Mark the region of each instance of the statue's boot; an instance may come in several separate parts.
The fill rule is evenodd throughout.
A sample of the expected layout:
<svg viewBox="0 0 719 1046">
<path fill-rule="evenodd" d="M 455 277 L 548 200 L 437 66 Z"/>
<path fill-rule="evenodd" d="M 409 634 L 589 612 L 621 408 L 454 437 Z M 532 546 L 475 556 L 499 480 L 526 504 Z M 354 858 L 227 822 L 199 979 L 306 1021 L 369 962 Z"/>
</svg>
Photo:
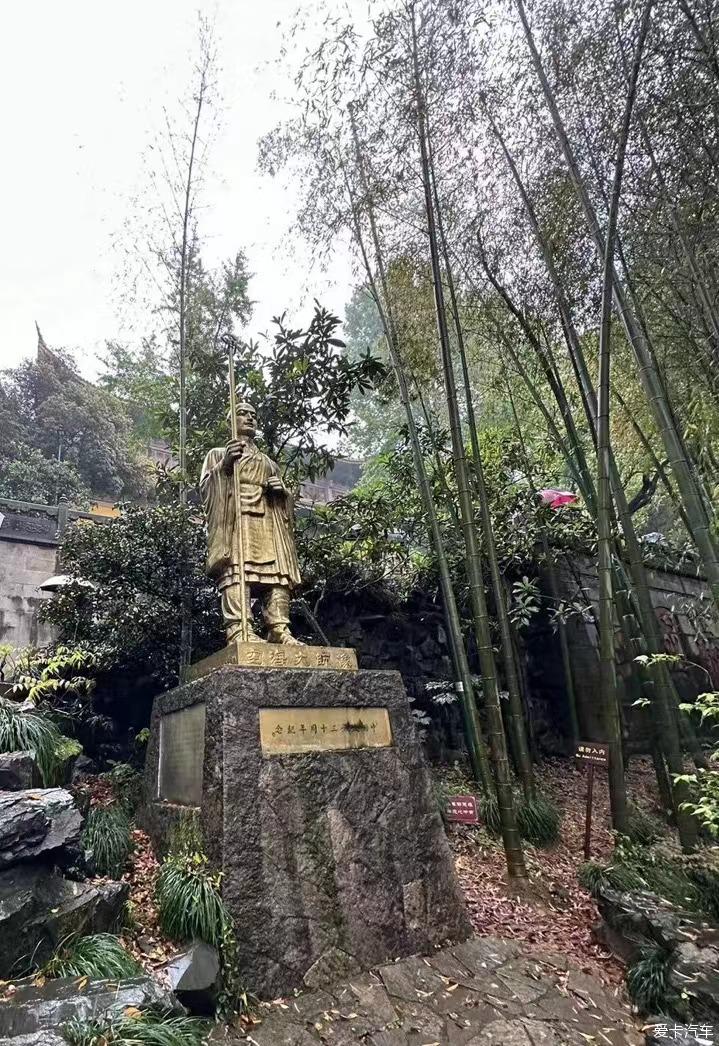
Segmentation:
<svg viewBox="0 0 719 1046">
<path fill-rule="evenodd" d="M 304 645 L 301 641 L 293 637 L 286 624 L 279 624 L 270 628 L 268 632 L 268 642 L 285 645 Z"/>
</svg>

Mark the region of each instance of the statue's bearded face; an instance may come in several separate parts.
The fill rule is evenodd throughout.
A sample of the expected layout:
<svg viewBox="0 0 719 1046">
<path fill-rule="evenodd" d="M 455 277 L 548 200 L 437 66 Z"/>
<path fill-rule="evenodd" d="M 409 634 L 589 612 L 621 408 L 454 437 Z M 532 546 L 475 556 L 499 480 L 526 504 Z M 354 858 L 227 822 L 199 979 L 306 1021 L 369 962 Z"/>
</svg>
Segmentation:
<svg viewBox="0 0 719 1046">
<path fill-rule="evenodd" d="M 255 409 L 250 404 L 244 403 L 239 403 L 236 409 L 237 427 L 238 435 L 255 436 L 257 429 L 257 417 Z"/>
</svg>

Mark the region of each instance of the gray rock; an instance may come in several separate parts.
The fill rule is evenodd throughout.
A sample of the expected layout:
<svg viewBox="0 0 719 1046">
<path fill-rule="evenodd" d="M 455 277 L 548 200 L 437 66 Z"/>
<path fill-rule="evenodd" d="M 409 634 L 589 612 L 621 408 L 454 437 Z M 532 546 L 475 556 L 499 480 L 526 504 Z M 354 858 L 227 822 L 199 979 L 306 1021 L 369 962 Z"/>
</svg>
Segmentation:
<svg viewBox="0 0 719 1046">
<path fill-rule="evenodd" d="M 220 969 L 219 957 L 215 948 L 202 941 L 193 941 L 188 949 L 161 967 L 165 974 L 173 991 L 193 991 L 211 988 L 217 981 Z"/>
<path fill-rule="evenodd" d="M 17 791 L 25 789 L 33 789 L 41 786 L 42 782 L 40 772 L 33 752 L 16 752 L 0 753 L 0 791 Z"/>
<path fill-rule="evenodd" d="M 680 997 L 692 1021 L 700 1020 L 707 1021 L 719 1026 L 719 932 L 716 940 L 712 943 L 706 934 L 699 935 L 695 942 L 685 942 L 677 946 L 673 952 L 668 977 L 668 984 Z"/>
<path fill-rule="evenodd" d="M 691 1022 L 702 1021 L 719 1022 L 719 928 L 694 913 L 679 908 L 651 893 L 640 891 L 622 893 L 604 888 L 598 898 L 598 905 L 604 920 L 601 936 L 617 953 L 630 963 L 636 961 L 647 946 L 658 946 L 671 954 L 667 980 L 668 994 L 675 1000 L 672 1004 L 676 1012 Z"/>
<path fill-rule="evenodd" d="M 248 990 L 269 998 L 396 958 L 432 950 L 446 941 L 466 939 L 471 929 L 432 785 L 417 738 L 401 677 L 395 672 L 282 669 L 264 670 L 224 667 L 156 698 L 146 764 L 147 795 L 156 795 L 159 757 L 160 718 L 205 703 L 205 743 L 201 816 L 211 860 L 223 876 L 223 897 L 238 927 L 238 963 Z M 258 726 L 260 709 L 292 708 L 307 711 L 309 724 L 316 709 L 334 708 L 387 709 L 392 731 L 392 745 L 341 750 L 334 749 L 268 757 L 262 751 Z M 142 820 L 162 849 L 173 806 L 151 800 Z"/>
<path fill-rule="evenodd" d="M 183 1004 L 193 1013 L 208 1014 L 214 1010 L 220 986 L 220 963 L 217 950 L 204 941 L 193 941 L 187 950 L 174 958 L 160 968 L 171 989 L 176 993 Z"/>
<path fill-rule="evenodd" d="M 42 1030 L 33 1033 L 14 1036 L 6 1041 L 12 1044 L 12 1046 L 67 1046 L 67 1040 L 62 1036 L 52 1031 L 46 1030 Z"/>
<path fill-rule="evenodd" d="M 12 1046 L 67 1046 L 67 1040 L 62 1036 L 52 1031 L 47 1030 L 43 1030 L 32 1033 L 14 1036 L 6 1041 L 12 1044 Z"/>
<path fill-rule="evenodd" d="M 699 916 L 675 906 L 654 894 L 646 891 L 621 892 L 603 887 L 597 897 L 597 903 L 605 925 L 599 932 L 599 936 L 622 958 L 631 963 L 640 957 L 642 951 L 649 945 L 657 945 L 671 952 L 682 943 L 713 935 L 719 942 L 719 929 L 714 928 Z"/>
<path fill-rule="evenodd" d="M 107 882 L 100 885 L 65 880 L 44 866 L 25 864 L 0 872 L 0 979 L 20 974 L 30 967 L 41 964 L 49 958 L 58 943 L 73 933 L 93 933 L 111 931 L 116 927 L 129 893 L 129 886 L 123 883 Z"/>
<path fill-rule="evenodd" d="M 79 842 L 82 819 L 72 795 L 63 788 L 31 789 L 0 794 L 0 869 L 67 847 L 76 848 Z"/>
<path fill-rule="evenodd" d="M 151 977 L 143 976 L 125 981 L 92 980 L 79 987 L 80 978 L 61 978 L 48 980 L 43 984 L 19 983 L 11 1005 L 0 1007 L 0 1042 L 8 1041 L 15 1046 L 17 1037 L 61 1029 L 64 1024 L 75 1018 L 82 1021 L 100 1018 L 129 1006 L 155 1009 L 159 1012 L 180 1016 L 185 1012 L 171 993 L 164 989 Z"/>
</svg>

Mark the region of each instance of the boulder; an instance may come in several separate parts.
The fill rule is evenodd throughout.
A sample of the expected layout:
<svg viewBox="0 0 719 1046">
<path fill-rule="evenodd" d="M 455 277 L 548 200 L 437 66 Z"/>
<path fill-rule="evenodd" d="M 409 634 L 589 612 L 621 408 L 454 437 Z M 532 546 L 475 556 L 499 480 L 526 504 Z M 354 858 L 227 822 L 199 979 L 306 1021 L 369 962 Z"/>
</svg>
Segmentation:
<svg viewBox="0 0 719 1046">
<path fill-rule="evenodd" d="M 651 893 L 642 891 L 619 892 L 604 888 L 596 898 L 604 921 L 598 934 L 610 948 L 629 963 L 634 963 L 648 947 L 659 947 L 670 954 L 667 978 L 667 997 L 673 999 L 673 1011 L 685 1017 L 689 1022 L 704 1021 L 719 1023 L 719 929 L 696 914 L 679 908 Z"/>
<path fill-rule="evenodd" d="M 16 791 L 36 788 L 42 784 L 41 775 L 33 752 L 22 751 L 14 752 L 0 753 L 0 791 Z"/>
<path fill-rule="evenodd" d="M 713 944 L 706 934 L 700 935 L 695 941 L 685 942 L 676 947 L 673 953 L 668 975 L 668 985 L 680 998 L 692 1020 L 703 1020 L 719 1026 L 719 932 L 715 932 Z"/>
<path fill-rule="evenodd" d="M 160 969 L 172 990 L 191 1012 L 204 1015 L 214 1012 L 220 985 L 220 965 L 219 956 L 215 948 L 204 942 L 198 940 L 192 942 L 188 949 L 165 964 Z"/>
<path fill-rule="evenodd" d="M 598 927 L 597 936 L 625 961 L 633 964 L 648 946 L 658 946 L 668 951 L 672 951 L 684 942 L 705 942 L 709 944 L 719 942 L 719 928 L 713 926 L 696 914 L 677 907 L 654 894 L 646 891 L 621 892 L 603 887 L 597 895 L 597 904 L 605 925 Z"/>
<path fill-rule="evenodd" d="M 91 980 L 83 984 L 84 978 L 64 978 L 50 979 L 41 984 L 30 982 L 18 982 L 11 1004 L 0 1006 L 0 1042 L 18 1046 L 19 1037 L 58 1030 L 69 1021 L 75 1019 L 83 1021 L 102 1018 L 112 1012 L 120 1012 L 127 1007 L 147 1008 L 176 1016 L 182 1015 L 186 1012 L 170 992 L 160 986 L 157 981 L 147 975 L 123 981 Z M 37 1046 L 51 1045 L 40 1038 Z"/>
<path fill-rule="evenodd" d="M 129 893 L 129 884 L 114 882 L 96 883 L 67 881 L 42 865 L 25 864 L 0 872 L 0 979 L 20 974 L 32 966 L 40 965 L 50 957 L 58 943 L 74 933 L 94 933 L 110 931 L 116 927 Z"/>
<path fill-rule="evenodd" d="M 64 847 L 77 848 L 83 820 L 71 794 L 63 788 L 47 789 L 32 789 L 0 794 L 0 869 L 56 851 Z"/>
</svg>

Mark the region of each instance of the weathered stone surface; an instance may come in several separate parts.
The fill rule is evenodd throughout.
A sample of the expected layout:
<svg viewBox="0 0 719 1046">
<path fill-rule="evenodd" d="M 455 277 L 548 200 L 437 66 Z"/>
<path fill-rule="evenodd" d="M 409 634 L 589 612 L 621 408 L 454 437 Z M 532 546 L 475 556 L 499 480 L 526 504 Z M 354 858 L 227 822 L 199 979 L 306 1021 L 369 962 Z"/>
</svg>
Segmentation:
<svg viewBox="0 0 719 1046">
<path fill-rule="evenodd" d="M 680 997 L 688 1015 L 693 1020 L 710 1021 L 719 1027 L 719 930 L 714 935 L 715 941 L 711 944 L 706 934 L 699 935 L 695 942 L 685 942 L 677 946 L 673 952 L 667 980 L 670 988 Z"/>
<path fill-rule="evenodd" d="M 670 953 L 667 978 L 668 997 L 673 997 L 675 1010 L 693 1021 L 702 1020 L 719 1021 L 719 928 L 695 914 L 676 907 L 652 893 L 637 891 L 621 893 L 605 888 L 597 900 L 604 922 L 598 935 L 628 962 L 635 962 L 648 946 L 658 946 Z"/>
<path fill-rule="evenodd" d="M 0 868 L 5 868 L 18 862 L 32 859 L 64 847 L 76 847 L 79 841 L 82 822 L 80 813 L 71 794 L 63 788 L 33 789 L 0 794 Z"/>
<path fill-rule="evenodd" d="M 652 893 L 644 891 L 619 892 L 605 887 L 599 894 L 596 900 L 606 927 L 599 927 L 599 936 L 609 944 L 616 953 L 629 962 L 635 961 L 648 944 L 654 944 L 671 951 L 683 943 L 700 941 L 707 944 L 719 944 L 719 928 L 713 927 L 699 916 L 679 908 Z"/>
<path fill-rule="evenodd" d="M 210 856 L 223 873 L 223 896 L 242 932 L 238 936 L 238 961 L 246 987 L 265 998 L 308 985 L 315 987 L 359 969 L 469 936 L 470 928 L 434 793 L 411 719 L 407 697 L 397 672 L 225 669 L 156 698 L 148 750 L 146 785 L 149 798 L 156 798 L 160 716 L 202 702 L 206 704 L 205 754 L 201 816 Z M 258 725 L 260 708 L 387 708 L 392 726 L 392 746 L 263 756 Z M 151 801 L 142 821 L 162 846 L 160 825 L 172 818 L 177 807 Z"/>
<path fill-rule="evenodd" d="M 273 1007 L 261 1026 L 252 1028 L 252 1040 L 260 1046 L 441 1046 L 575 1046 L 600 1042 L 608 1046 L 640 1046 L 645 1040 L 631 1016 L 627 1003 L 606 991 L 598 980 L 567 965 L 563 971 L 540 955 L 518 955 L 518 944 L 489 938 L 473 940 L 462 946 L 447 947 L 425 958 L 415 956 L 382 967 L 323 990 L 286 999 L 285 1005 Z M 513 1003 L 493 996 L 496 991 L 513 997 Z M 482 986 L 465 990 L 462 984 Z"/>
<path fill-rule="evenodd" d="M 110 882 L 100 885 L 68 881 L 54 874 L 44 866 L 24 864 L 0 873 L 0 978 L 7 978 L 22 972 L 32 964 L 40 964 L 48 959 L 58 943 L 74 933 L 92 933 L 115 929 L 129 892 L 128 884 Z"/>
<path fill-rule="evenodd" d="M 160 967 L 163 977 L 184 1005 L 193 1013 L 206 1014 L 212 1013 L 220 985 L 220 963 L 217 950 L 205 942 L 197 940 L 192 942 L 187 950 Z"/>
<path fill-rule="evenodd" d="M 14 1036 L 6 1041 L 13 1043 L 12 1046 L 67 1046 L 67 1040 L 62 1036 L 53 1031 L 43 1030 L 25 1035 Z"/>
<path fill-rule="evenodd" d="M 0 753 L 0 791 L 16 791 L 27 789 L 36 788 L 41 785 L 41 777 L 33 752 L 16 752 Z"/>
<path fill-rule="evenodd" d="M 143 976 L 120 982 L 103 980 L 91 980 L 80 987 L 79 978 L 61 978 L 48 980 L 42 985 L 20 982 L 10 1004 L 0 1006 L 0 1042 L 8 1042 L 16 1046 L 17 1037 L 58 1029 L 72 1019 L 87 1020 L 99 1018 L 116 1011 L 122 1012 L 125 1007 L 152 1008 L 162 1013 L 181 1015 L 185 1012 L 171 993 L 161 987 L 154 978 Z"/>
</svg>

